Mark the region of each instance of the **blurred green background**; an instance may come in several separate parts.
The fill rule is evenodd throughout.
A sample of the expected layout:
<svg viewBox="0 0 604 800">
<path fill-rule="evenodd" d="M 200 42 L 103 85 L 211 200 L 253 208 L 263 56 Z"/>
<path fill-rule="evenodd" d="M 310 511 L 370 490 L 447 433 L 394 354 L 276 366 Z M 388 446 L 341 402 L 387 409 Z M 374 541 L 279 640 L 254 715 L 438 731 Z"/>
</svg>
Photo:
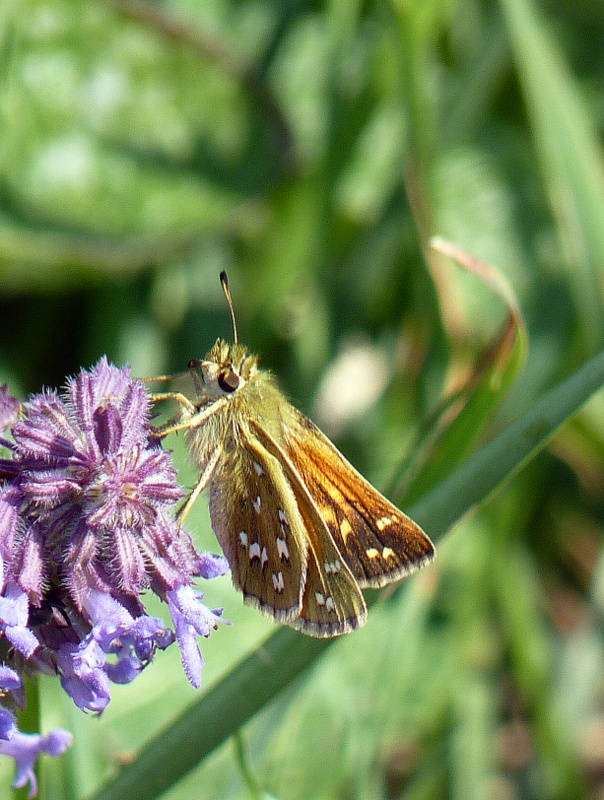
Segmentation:
<svg viewBox="0 0 604 800">
<path fill-rule="evenodd" d="M 604 4 L 590 0 L 332 0 L 174 0 L 158 3 L 121 0 L 6 0 L 0 6 L 0 376 L 18 396 L 57 385 L 104 354 L 141 376 L 180 371 L 231 329 L 217 274 L 228 269 L 242 340 L 260 354 L 295 404 L 315 419 L 364 473 L 397 501 L 415 499 L 604 345 L 604 183 L 601 170 L 604 111 Z M 400 599 L 372 607 L 367 628 L 335 644 L 306 674 L 244 728 L 244 758 L 229 741 L 164 796 L 171 798 L 282 798 L 286 800 L 604 798 L 604 563 L 602 559 L 604 424 L 602 400 L 595 397 L 520 474 L 438 544 L 438 562 L 410 580 Z M 194 698 L 173 647 L 130 687 L 118 687 L 101 721 L 81 715 L 50 680 L 43 684 L 43 729 L 60 724 L 76 732 L 74 748 L 60 763 L 48 765 L 47 797 L 85 798 Z M 205 585 L 207 601 L 236 623 L 203 643 L 206 688 L 274 630 L 274 625 L 245 607 L 226 578 Z M 519 336 L 507 351 L 499 338 L 509 309 L 487 284 L 428 247 L 436 233 L 498 269 L 511 286 L 527 327 L 528 353 L 524 366 Z M 200 546 L 216 550 L 204 500 L 189 519 Z M 178 439 L 171 443 L 188 485 L 195 480 Z M 8 791 L 13 766 L 0 764 L 0 795 Z M 458 390 L 458 404 L 442 400 Z"/>
</svg>

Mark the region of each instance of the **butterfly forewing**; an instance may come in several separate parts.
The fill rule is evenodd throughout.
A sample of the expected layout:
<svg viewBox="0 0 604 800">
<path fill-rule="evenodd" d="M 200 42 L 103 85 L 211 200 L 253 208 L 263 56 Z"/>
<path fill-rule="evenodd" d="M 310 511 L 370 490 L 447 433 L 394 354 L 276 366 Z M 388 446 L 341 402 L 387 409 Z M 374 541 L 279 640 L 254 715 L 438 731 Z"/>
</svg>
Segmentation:
<svg viewBox="0 0 604 800">
<path fill-rule="evenodd" d="M 234 584 L 242 590 L 246 602 L 282 622 L 289 622 L 300 615 L 307 570 L 307 546 L 303 522 L 289 484 L 283 477 L 278 462 L 249 431 L 245 437 L 245 444 L 224 455 L 210 484 L 210 512 L 213 528 L 230 565 Z"/>
<path fill-rule="evenodd" d="M 369 484 L 349 463 L 317 427 L 301 413 L 294 410 L 296 422 L 289 426 L 284 449 L 304 482 L 344 559 L 361 587 L 379 587 L 403 577 L 432 559 L 434 554 L 433 545 L 420 528 Z"/>
</svg>

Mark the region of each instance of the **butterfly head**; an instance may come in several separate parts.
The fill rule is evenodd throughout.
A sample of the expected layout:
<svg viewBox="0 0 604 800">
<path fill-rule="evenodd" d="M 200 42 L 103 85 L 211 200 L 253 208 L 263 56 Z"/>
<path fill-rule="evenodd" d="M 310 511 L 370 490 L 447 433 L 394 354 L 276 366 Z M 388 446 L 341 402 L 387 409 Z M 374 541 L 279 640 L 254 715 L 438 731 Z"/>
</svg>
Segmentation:
<svg viewBox="0 0 604 800">
<path fill-rule="evenodd" d="M 188 365 L 189 369 L 195 371 L 196 379 L 199 387 L 199 378 L 204 387 L 203 394 L 212 398 L 236 395 L 254 376 L 258 370 L 258 362 L 256 357 L 250 354 L 246 347 L 239 343 L 236 320 L 226 272 L 222 271 L 220 275 L 221 284 L 225 295 L 232 319 L 234 344 L 230 344 L 222 339 L 218 339 L 203 361 L 195 359 L 190 361 Z"/>
<path fill-rule="evenodd" d="M 232 345 L 219 338 L 204 360 L 192 359 L 188 365 L 189 369 L 194 370 L 200 375 L 206 395 L 214 397 L 233 395 L 242 389 L 254 376 L 258 370 L 258 364 L 257 357 L 249 353 L 246 347 L 238 343 Z"/>
</svg>

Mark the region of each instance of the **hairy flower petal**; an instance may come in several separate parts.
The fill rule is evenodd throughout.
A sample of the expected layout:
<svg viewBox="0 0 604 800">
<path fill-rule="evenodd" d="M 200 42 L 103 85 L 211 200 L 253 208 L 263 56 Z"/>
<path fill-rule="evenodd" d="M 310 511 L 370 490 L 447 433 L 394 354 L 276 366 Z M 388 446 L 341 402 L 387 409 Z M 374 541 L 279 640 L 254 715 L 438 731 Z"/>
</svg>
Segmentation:
<svg viewBox="0 0 604 800">
<path fill-rule="evenodd" d="M 27 595 L 14 583 L 10 583 L 0 598 L 0 630 L 8 640 L 25 658 L 29 658 L 40 644 L 32 631 L 28 627 L 28 613 L 29 603 Z"/>
<path fill-rule="evenodd" d="M 18 488 L 9 485 L 0 491 L 0 555 L 5 558 L 9 556 L 13 549 L 19 521 L 19 509 L 22 503 L 22 495 Z"/>
<path fill-rule="evenodd" d="M 168 603 L 175 627 L 177 637 L 181 651 L 183 667 L 190 682 L 195 688 L 199 688 L 201 684 L 201 673 L 204 662 L 197 641 L 197 634 L 207 637 L 217 628 L 219 622 L 229 623 L 221 618 L 222 608 L 212 611 L 202 604 L 203 595 L 187 585 L 181 585 L 167 593 Z"/>
<path fill-rule="evenodd" d="M 0 665 L 0 687 L 3 695 L 16 693 L 20 693 L 22 684 L 20 676 L 12 669 L 4 665 Z M 17 731 L 17 729 L 14 717 L 6 708 L 0 707 L 0 740 L 10 740 Z"/>
<path fill-rule="evenodd" d="M 12 397 L 9 393 L 7 383 L 0 385 L 0 434 L 16 422 L 20 403 L 17 399 Z"/>
<path fill-rule="evenodd" d="M 0 689 L 10 692 L 21 687 L 22 683 L 21 679 L 17 672 L 11 668 L 5 665 L 0 665 Z"/>
<path fill-rule="evenodd" d="M 77 448 L 78 440 L 78 434 L 68 416 L 66 408 L 56 393 L 46 392 L 31 399 L 27 404 L 27 418 L 16 423 L 12 429 L 12 433 L 20 452 L 26 457 L 39 458 L 48 463 L 52 459 L 68 463 L 79 456 Z"/>
<path fill-rule="evenodd" d="M 197 574 L 205 579 L 209 579 L 221 576 L 227 573 L 230 568 L 227 559 L 222 556 L 209 553 L 199 553 L 197 560 Z"/>
<path fill-rule="evenodd" d="M 14 718 L 10 712 L 4 708 L 0 708 L 0 740 L 8 740 L 12 738 L 17 731 L 17 727 Z"/>
<path fill-rule="evenodd" d="M 119 567 L 112 576 L 111 567 L 109 567 L 112 582 L 119 586 L 120 590 L 133 595 L 139 595 L 149 585 L 145 561 L 139 545 L 129 534 L 129 530 L 117 527 L 109 533 L 115 555 L 115 562 Z"/>
<path fill-rule="evenodd" d="M 22 538 L 14 547 L 10 566 L 12 575 L 18 582 L 20 589 L 39 603 L 41 599 L 44 582 L 44 534 L 39 525 L 34 523 L 31 527 L 27 536 Z"/>
</svg>

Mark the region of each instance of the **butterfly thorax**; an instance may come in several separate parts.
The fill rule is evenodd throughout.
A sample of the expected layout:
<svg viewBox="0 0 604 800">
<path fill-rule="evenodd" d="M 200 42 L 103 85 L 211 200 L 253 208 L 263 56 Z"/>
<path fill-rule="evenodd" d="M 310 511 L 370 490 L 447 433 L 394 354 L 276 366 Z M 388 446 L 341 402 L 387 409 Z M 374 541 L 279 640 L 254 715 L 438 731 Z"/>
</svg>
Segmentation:
<svg viewBox="0 0 604 800">
<path fill-rule="evenodd" d="M 232 345 L 219 338 L 203 361 L 193 361 L 189 364 L 197 395 L 195 399 L 196 416 L 212 411 L 202 427 L 189 429 L 187 435 L 194 459 L 202 469 L 211 456 L 212 450 L 218 445 L 226 452 L 236 452 L 241 444 L 241 439 L 248 435 L 250 417 L 262 425 L 277 441 L 281 441 L 289 420 L 291 406 L 284 398 L 269 372 L 259 368 L 258 359 L 245 346 L 238 343 Z"/>
</svg>

